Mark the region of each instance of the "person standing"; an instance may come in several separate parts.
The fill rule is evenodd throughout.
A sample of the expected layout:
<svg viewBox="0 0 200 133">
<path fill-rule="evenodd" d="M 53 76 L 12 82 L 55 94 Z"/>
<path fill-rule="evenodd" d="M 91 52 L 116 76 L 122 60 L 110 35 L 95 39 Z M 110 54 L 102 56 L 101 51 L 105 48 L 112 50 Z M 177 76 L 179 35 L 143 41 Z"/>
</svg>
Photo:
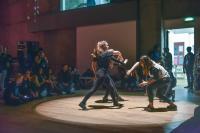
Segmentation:
<svg viewBox="0 0 200 133">
<path fill-rule="evenodd" d="M 121 106 L 121 104 L 119 104 L 117 98 L 116 100 L 116 95 L 115 91 L 116 89 L 115 84 L 113 80 L 110 75 L 108 69 L 113 66 L 110 63 L 112 59 L 110 59 L 114 56 L 116 56 L 121 57 L 121 53 L 118 51 L 112 50 L 114 49 L 109 49 L 109 46 L 107 42 L 105 41 L 99 41 L 97 44 L 97 50 L 98 56 L 97 63 L 96 61 L 98 68 L 97 66 L 96 77 L 93 82 L 93 85 L 90 90 L 85 96 L 81 102 L 80 102 L 79 106 L 84 110 L 86 110 L 86 103 L 88 99 L 92 96 L 103 83 L 104 83 L 108 86 L 106 88 L 110 90 L 111 96 L 113 101 L 113 105 L 116 106 Z"/>
<path fill-rule="evenodd" d="M 150 58 L 157 63 L 161 63 L 161 50 L 160 46 L 162 45 L 159 44 L 155 44 L 157 45 L 154 45 L 153 49 L 149 54 Z"/>
<path fill-rule="evenodd" d="M 189 91 L 192 91 L 193 89 L 193 79 L 194 81 L 193 74 L 194 60 L 194 55 L 191 51 L 192 49 L 191 47 L 187 47 L 187 52 L 188 52 L 184 57 L 183 68 L 183 72 L 186 73 L 188 86 L 184 87 L 185 88 L 189 88 Z"/>
<path fill-rule="evenodd" d="M 172 66 L 173 68 L 172 61 L 172 55 L 169 51 L 169 48 L 164 48 L 163 59 L 163 65 L 164 67 L 169 73 L 172 72 Z"/>
</svg>

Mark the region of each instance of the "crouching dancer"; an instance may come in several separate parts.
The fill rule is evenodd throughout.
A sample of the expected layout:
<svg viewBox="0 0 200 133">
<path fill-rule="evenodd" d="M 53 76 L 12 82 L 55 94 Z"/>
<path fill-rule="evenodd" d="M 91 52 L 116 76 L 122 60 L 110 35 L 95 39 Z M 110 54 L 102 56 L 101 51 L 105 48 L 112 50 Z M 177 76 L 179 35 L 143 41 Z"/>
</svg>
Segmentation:
<svg viewBox="0 0 200 133">
<path fill-rule="evenodd" d="M 168 108 L 166 109 L 173 111 L 177 110 L 177 106 L 166 96 L 165 97 L 166 91 L 167 91 L 170 84 L 170 76 L 166 70 L 160 65 L 151 60 L 148 56 L 142 56 L 140 59 L 139 63 L 136 63 L 142 68 L 142 72 L 145 77 L 147 77 L 147 80 L 143 80 L 139 85 L 140 87 L 147 88 L 147 92 L 149 101 L 149 105 L 147 106 L 146 110 L 151 112 L 151 111 L 155 110 L 154 109 L 153 101 L 155 92 L 156 90 L 156 96 L 161 99 L 165 101 L 170 105 L 166 107 Z M 130 71 L 129 72 L 130 74 Z"/>
</svg>

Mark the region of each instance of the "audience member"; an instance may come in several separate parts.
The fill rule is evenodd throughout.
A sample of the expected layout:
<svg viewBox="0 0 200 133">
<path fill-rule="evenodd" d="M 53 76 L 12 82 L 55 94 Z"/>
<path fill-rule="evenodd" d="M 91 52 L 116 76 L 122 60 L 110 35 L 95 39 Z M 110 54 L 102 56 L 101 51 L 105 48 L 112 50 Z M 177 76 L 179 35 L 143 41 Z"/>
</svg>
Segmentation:
<svg viewBox="0 0 200 133">
<path fill-rule="evenodd" d="M 3 98 L 6 104 L 9 105 L 19 105 L 23 103 L 24 103 L 24 99 L 22 95 L 21 96 L 19 89 L 20 91 L 20 88 L 23 82 L 23 76 L 21 74 L 17 74 L 17 75 L 14 82 L 10 83 L 10 86 L 9 84 L 8 88 L 5 89 Z"/>
<path fill-rule="evenodd" d="M 71 72 L 68 65 L 66 64 L 64 65 L 63 66 L 63 67 L 61 71 L 59 72 L 58 77 L 58 85 L 62 92 L 62 94 L 64 94 L 69 93 L 67 94 L 71 93 L 71 91 L 72 77 Z"/>
<path fill-rule="evenodd" d="M 187 52 L 188 52 L 184 57 L 183 70 L 184 74 L 185 72 L 187 77 L 188 86 L 184 87 L 187 88 L 189 88 L 189 91 L 192 91 L 193 89 L 193 79 L 194 81 L 193 74 L 194 60 L 194 55 L 191 51 L 192 49 L 191 47 L 187 47 Z"/>
</svg>

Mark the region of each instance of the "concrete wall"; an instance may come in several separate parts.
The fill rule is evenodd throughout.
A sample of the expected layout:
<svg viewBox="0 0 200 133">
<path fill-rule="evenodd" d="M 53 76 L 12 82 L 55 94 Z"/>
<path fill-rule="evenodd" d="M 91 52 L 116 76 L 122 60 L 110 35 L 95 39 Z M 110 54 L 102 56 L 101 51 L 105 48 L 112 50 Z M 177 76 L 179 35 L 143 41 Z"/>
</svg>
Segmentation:
<svg viewBox="0 0 200 133">
<path fill-rule="evenodd" d="M 131 65 L 135 62 L 136 58 L 136 22 L 134 21 L 127 21 L 129 22 L 124 22 L 111 24 L 97 25 L 82 27 L 78 27 L 77 30 L 77 55 L 76 62 L 77 66 L 82 72 L 91 66 L 91 58 L 90 54 L 93 50 L 95 47 L 97 42 L 101 40 L 107 40 L 110 45 L 111 48 L 121 51 L 123 53 L 124 57 L 129 59 L 129 65 Z"/>
</svg>

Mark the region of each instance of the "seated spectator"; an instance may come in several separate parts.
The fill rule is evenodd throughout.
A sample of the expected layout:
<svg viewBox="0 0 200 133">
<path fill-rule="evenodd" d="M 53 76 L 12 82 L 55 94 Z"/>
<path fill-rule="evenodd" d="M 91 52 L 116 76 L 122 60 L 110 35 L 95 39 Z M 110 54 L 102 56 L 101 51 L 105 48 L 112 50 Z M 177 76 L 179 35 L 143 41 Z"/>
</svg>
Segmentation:
<svg viewBox="0 0 200 133">
<path fill-rule="evenodd" d="M 23 103 L 24 103 L 24 99 L 26 99 L 21 95 L 19 89 L 20 91 L 20 87 L 22 84 L 23 80 L 23 76 L 20 74 L 18 74 L 15 79 L 15 81 L 9 84 L 8 88 L 5 89 L 4 93 L 3 98 L 5 102 L 5 104 L 10 105 L 19 105 Z"/>
<path fill-rule="evenodd" d="M 20 91 L 22 95 L 29 97 L 30 99 L 34 99 L 38 97 L 38 93 L 37 93 L 34 85 L 32 84 L 34 84 L 32 80 L 31 73 L 30 69 L 29 71 L 28 69 L 24 75 L 22 86 Z"/>
<path fill-rule="evenodd" d="M 43 50 L 40 50 L 38 54 L 37 54 L 35 58 L 35 64 L 34 65 L 35 69 L 34 67 L 34 72 L 37 72 L 41 67 L 46 75 L 48 71 L 48 66 L 49 68 L 48 64 L 48 60 Z"/>
<path fill-rule="evenodd" d="M 39 98 L 39 89 L 37 88 L 36 79 L 37 81 L 37 76 L 36 75 L 32 75 L 31 78 L 31 86 L 32 94 L 34 98 Z"/>
<path fill-rule="evenodd" d="M 60 89 L 62 91 L 62 95 L 63 94 L 69 93 L 67 94 L 72 93 L 71 91 L 72 77 L 71 73 L 69 69 L 69 66 L 65 64 L 64 66 L 63 64 L 63 67 L 61 71 L 59 72 L 58 77 L 58 85 Z"/>
<path fill-rule="evenodd" d="M 54 75 L 53 70 L 49 68 L 47 76 L 47 79 L 49 82 L 51 90 L 50 89 L 51 93 L 54 93 L 61 94 L 61 91 L 58 89 L 57 85 L 56 76 Z"/>
<path fill-rule="evenodd" d="M 93 79 L 95 76 L 94 72 L 89 68 L 84 72 L 83 73 L 80 78 L 81 82 L 81 86 L 84 88 L 90 88 L 92 86 L 93 80 Z"/>
<path fill-rule="evenodd" d="M 34 82 L 37 88 L 38 88 L 39 96 L 41 97 L 50 96 L 50 84 L 49 80 L 47 80 L 44 73 L 42 68 L 39 68 L 39 70 L 35 76 L 34 79 L 36 80 Z"/>
<path fill-rule="evenodd" d="M 73 87 L 77 89 L 78 88 L 80 88 L 80 73 L 78 69 L 76 68 L 75 67 L 71 73 L 72 77 Z"/>
<path fill-rule="evenodd" d="M 89 67 L 82 75 L 82 77 L 94 77 L 94 73 Z"/>
<path fill-rule="evenodd" d="M 135 77 L 133 76 L 128 76 L 127 80 L 126 81 L 126 87 L 128 90 L 129 91 L 133 91 L 137 89 L 137 82 Z"/>
</svg>

